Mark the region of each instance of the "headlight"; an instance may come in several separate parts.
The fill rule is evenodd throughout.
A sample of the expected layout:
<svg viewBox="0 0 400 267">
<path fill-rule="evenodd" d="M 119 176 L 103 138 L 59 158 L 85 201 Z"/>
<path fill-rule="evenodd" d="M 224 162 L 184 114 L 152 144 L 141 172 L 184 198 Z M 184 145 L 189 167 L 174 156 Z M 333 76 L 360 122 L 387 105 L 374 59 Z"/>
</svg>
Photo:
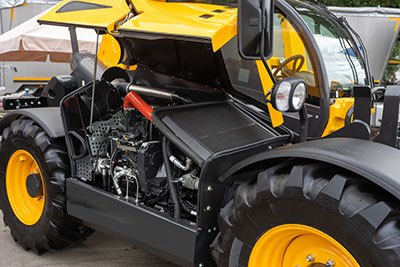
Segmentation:
<svg viewBox="0 0 400 267">
<path fill-rule="evenodd" d="M 273 90 L 272 89 L 271 101 L 274 108 L 282 112 L 296 112 L 302 109 L 304 105 L 306 98 L 307 93 L 306 86 L 304 80 L 296 78 L 288 78 L 277 82 Z"/>
<path fill-rule="evenodd" d="M 297 111 L 299 111 L 303 106 L 305 102 L 306 98 L 306 84 L 302 81 L 296 84 L 294 88 L 293 93 L 290 104 L 291 104 L 291 109 Z"/>
</svg>

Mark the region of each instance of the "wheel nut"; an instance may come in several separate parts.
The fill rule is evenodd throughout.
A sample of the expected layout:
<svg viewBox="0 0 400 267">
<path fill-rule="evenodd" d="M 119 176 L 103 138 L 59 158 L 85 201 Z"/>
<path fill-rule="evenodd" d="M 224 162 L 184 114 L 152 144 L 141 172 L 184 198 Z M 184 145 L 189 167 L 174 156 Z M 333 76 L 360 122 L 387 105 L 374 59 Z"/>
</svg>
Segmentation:
<svg viewBox="0 0 400 267">
<path fill-rule="evenodd" d="M 326 267 L 334 267 L 335 265 L 335 261 L 332 259 L 328 260 L 326 263 Z"/>
<path fill-rule="evenodd" d="M 310 254 L 306 256 L 306 261 L 309 262 L 314 262 L 315 260 L 315 256 L 312 254 Z"/>
</svg>

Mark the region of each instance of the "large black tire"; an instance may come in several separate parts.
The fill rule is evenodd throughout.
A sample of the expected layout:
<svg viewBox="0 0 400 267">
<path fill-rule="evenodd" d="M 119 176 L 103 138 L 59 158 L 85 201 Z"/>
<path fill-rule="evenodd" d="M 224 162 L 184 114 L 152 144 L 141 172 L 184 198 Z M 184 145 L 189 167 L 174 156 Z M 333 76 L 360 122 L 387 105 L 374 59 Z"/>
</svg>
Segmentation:
<svg viewBox="0 0 400 267">
<path fill-rule="evenodd" d="M 218 221 L 220 232 L 212 246 L 213 257 L 218 266 L 247 266 L 254 246 L 261 236 L 271 229 L 280 226 L 290 224 L 299 224 L 313 227 L 332 237 L 348 250 L 361 267 L 400 267 L 400 226 L 399 201 L 392 196 L 375 185 L 356 175 L 333 166 L 314 162 L 295 163 L 291 161 L 272 167 L 260 173 L 256 181 L 239 186 L 233 198 L 221 212 Z"/>
<path fill-rule="evenodd" d="M 68 154 L 65 147 L 64 140 L 58 140 L 49 138 L 42 128 L 39 127 L 34 121 L 27 119 L 17 119 L 7 128 L 3 132 L 0 148 L 0 203 L 3 214 L 4 224 L 9 227 L 13 239 L 26 250 L 32 250 L 39 255 L 47 251 L 57 250 L 74 245 L 86 239 L 93 231 L 89 228 L 82 226 L 78 220 L 71 217 L 66 214 L 65 180 L 70 173 L 70 167 Z M 44 184 L 46 197 L 44 203 L 44 210 L 39 220 L 33 225 L 26 225 L 19 220 L 11 207 L 8 196 L 6 186 L 6 171 L 8 162 L 11 156 L 16 150 L 23 150 L 29 152 L 33 157 L 39 166 Z"/>
</svg>

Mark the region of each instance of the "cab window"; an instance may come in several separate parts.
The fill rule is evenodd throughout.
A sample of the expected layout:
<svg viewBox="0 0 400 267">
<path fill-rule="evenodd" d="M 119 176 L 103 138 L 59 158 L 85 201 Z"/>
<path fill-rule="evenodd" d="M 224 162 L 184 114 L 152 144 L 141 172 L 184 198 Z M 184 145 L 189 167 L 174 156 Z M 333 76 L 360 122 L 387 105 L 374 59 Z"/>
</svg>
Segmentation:
<svg viewBox="0 0 400 267">
<path fill-rule="evenodd" d="M 268 61 L 274 75 L 277 80 L 283 79 L 289 77 L 294 77 L 304 79 L 308 87 L 308 97 L 307 102 L 310 104 L 319 105 L 319 90 L 313 69 L 312 63 L 308 54 L 306 46 L 300 36 L 290 22 L 281 13 L 275 13 L 274 18 L 274 35 L 273 56 Z M 234 38 L 222 48 L 222 52 L 231 82 L 235 89 L 259 101 L 265 102 L 265 96 L 273 86 L 272 80 L 268 75 L 261 61 L 243 60 L 239 55 L 237 47 L 237 39 Z"/>
</svg>

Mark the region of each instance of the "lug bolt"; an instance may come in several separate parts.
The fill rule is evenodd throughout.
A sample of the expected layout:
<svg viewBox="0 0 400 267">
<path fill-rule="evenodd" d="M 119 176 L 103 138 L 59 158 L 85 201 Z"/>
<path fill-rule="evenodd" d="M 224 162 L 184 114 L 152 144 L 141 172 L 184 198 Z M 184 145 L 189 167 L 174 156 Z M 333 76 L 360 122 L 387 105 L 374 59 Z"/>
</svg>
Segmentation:
<svg viewBox="0 0 400 267">
<path fill-rule="evenodd" d="M 334 267 L 335 265 L 335 261 L 333 259 L 329 259 L 326 263 L 326 267 Z"/>
<path fill-rule="evenodd" d="M 306 261 L 309 262 L 314 262 L 315 260 L 315 256 L 312 254 L 310 254 L 306 256 Z"/>
</svg>

